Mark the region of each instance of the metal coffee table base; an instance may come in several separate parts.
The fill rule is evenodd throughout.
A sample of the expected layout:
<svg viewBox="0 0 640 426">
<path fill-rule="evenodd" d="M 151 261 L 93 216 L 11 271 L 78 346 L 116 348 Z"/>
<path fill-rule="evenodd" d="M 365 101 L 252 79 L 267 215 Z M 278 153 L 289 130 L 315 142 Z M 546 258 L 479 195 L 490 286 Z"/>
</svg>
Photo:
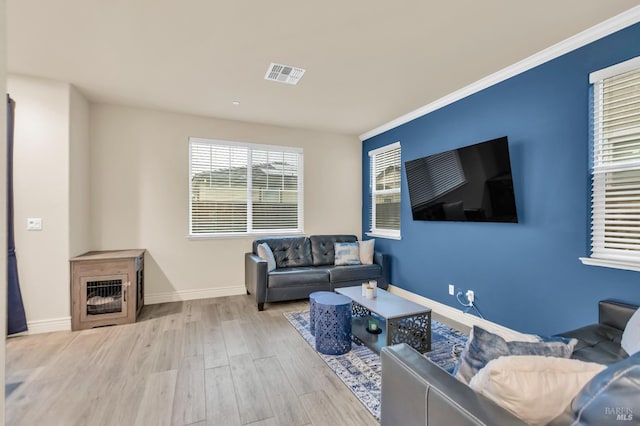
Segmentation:
<svg viewBox="0 0 640 426">
<path fill-rule="evenodd" d="M 352 333 L 360 342 L 379 352 L 381 346 L 387 346 L 400 343 L 405 343 L 411 346 L 421 353 L 431 351 L 431 311 L 421 314 L 408 315 L 404 317 L 398 317 L 387 320 L 385 332 L 379 336 L 373 336 L 366 331 L 368 320 L 372 312 L 354 301 L 352 303 L 354 327 Z M 378 344 L 381 338 L 384 343 L 383 345 Z"/>
</svg>

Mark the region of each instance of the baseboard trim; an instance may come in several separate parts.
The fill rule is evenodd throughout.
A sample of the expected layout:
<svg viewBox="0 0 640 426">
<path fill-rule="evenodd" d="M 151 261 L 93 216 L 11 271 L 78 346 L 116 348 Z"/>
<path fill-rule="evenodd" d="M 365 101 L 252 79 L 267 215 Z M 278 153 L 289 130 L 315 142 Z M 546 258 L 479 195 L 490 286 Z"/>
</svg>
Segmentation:
<svg viewBox="0 0 640 426">
<path fill-rule="evenodd" d="M 433 312 L 448 318 L 459 323 L 472 327 L 475 325 L 479 326 L 491 332 L 499 334 L 506 337 L 516 337 L 521 334 L 514 330 L 499 324 L 478 317 L 474 315 L 464 313 L 463 311 L 430 299 L 416 294 L 391 284 L 388 291 L 392 293 L 419 304 L 431 308 Z"/>
<path fill-rule="evenodd" d="M 145 294 L 145 304 L 149 305 L 162 303 L 191 300 L 211 298 L 237 295 L 246 294 L 246 290 L 244 286 L 228 286 L 226 287 L 222 287 L 192 290 L 188 290 L 172 292 Z"/>
<path fill-rule="evenodd" d="M 24 333 L 19 333 L 27 335 L 61 331 L 71 331 L 71 317 L 61 317 L 63 318 L 58 318 L 43 320 L 36 320 L 27 322 L 28 331 Z"/>
</svg>

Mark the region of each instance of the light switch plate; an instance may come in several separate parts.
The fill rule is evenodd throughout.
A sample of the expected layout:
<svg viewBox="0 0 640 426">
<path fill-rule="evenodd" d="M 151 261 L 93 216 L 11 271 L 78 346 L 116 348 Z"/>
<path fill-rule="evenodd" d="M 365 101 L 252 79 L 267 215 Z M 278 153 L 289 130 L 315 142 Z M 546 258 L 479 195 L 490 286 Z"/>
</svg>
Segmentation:
<svg viewBox="0 0 640 426">
<path fill-rule="evenodd" d="M 27 218 L 27 230 L 42 230 L 42 218 Z"/>
</svg>

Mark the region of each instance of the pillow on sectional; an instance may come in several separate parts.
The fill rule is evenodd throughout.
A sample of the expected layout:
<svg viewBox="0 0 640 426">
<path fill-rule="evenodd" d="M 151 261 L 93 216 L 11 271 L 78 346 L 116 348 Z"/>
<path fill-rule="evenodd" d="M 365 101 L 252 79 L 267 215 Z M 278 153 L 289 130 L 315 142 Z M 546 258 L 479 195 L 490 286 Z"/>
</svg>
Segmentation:
<svg viewBox="0 0 640 426">
<path fill-rule="evenodd" d="M 335 259 L 335 266 L 350 265 L 360 265 L 359 246 L 358 242 L 345 242 L 343 243 L 334 243 Z"/>
<path fill-rule="evenodd" d="M 621 344 L 622 348 L 630 355 L 640 352 L 640 307 L 632 316 L 629 320 L 625 327 L 622 337 Z"/>
<path fill-rule="evenodd" d="M 262 243 L 257 246 L 258 256 L 262 259 L 268 261 L 268 271 L 272 271 L 272 270 L 276 269 L 276 263 L 274 255 L 270 247 L 267 243 Z"/>
<path fill-rule="evenodd" d="M 538 342 L 524 342 L 514 341 L 508 342 L 500 336 L 489 332 L 477 326 L 473 326 L 473 337 L 460 357 L 456 371 L 456 377 L 467 385 L 472 377 L 485 366 L 488 362 L 501 356 L 518 355 L 538 355 L 565 358 L 570 358 L 578 339 L 568 339 L 560 337 L 543 338 Z"/>
<path fill-rule="evenodd" d="M 550 424 L 555 424 L 590 425 L 635 425 L 640 424 L 638 419 L 640 387 L 640 351 L 628 358 L 610 365 L 588 382 L 576 396 L 566 410 L 564 414 Z"/>
<path fill-rule="evenodd" d="M 530 425 L 545 425 L 559 415 L 587 383 L 597 374 L 606 369 L 605 365 L 564 358 L 520 355 L 521 356 L 505 356 L 492 360 L 471 379 L 469 386 L 477 392 L 489 398 Z"/>
<path fill-rule="evenodd" d="M 359 255 L 360 263 L 364 265 L 368 265 L 373 264 L 374 247 L 375 243 L 375 239 L 371 239 L 369 240 L 359 241 Z"/>
<path fill-rule="evenodd" d="M 539 335 L 521 333 L 514 330 L 506 329 L 502 330 L 498 330 L 494 333 L 503 338 L 505 341 L 510 342 L 516 341 L 523 342 L 539 342 L 543 340 Z M 465 381 L 456 375 L 458 371 L 461 363 L 462 355 L 469 351 L 469 347 L 473 339 L 473 328 L 472 328 L 467 339 L 465 346 L 459 357 L 458 361 L 454 367 L 451 374 L 457 377 L 462 381 L 466 383 Z"/>
</svg>

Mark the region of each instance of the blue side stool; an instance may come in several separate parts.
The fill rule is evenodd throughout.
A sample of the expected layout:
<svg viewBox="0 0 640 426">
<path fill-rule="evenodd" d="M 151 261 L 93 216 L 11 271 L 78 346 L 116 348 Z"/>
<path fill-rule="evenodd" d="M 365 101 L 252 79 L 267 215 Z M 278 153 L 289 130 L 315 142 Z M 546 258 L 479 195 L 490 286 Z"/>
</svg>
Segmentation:
<svg viewBox="0 0 640 426">
<path fill-rule="evenodd" d="M 333 293 L 326 295 L 321 295 L 316 297 L 315 308 L 315 327 L 316 349 L 318 352 L 329 355 L 340 355 L 351 351 L 351 328 L 352 312 L 351 299 L 345 296 Z"/>
<path fill-rule="evenodd" d="M 323 295 L 330 295 L 335 293 L 327 291 L 317 291 L 309 294 L 310 304 L 310 310 L 309 325 L 310 333 L 315 336 L 315 318 L 316 302 L 316 298 Z"/>
</svg>

